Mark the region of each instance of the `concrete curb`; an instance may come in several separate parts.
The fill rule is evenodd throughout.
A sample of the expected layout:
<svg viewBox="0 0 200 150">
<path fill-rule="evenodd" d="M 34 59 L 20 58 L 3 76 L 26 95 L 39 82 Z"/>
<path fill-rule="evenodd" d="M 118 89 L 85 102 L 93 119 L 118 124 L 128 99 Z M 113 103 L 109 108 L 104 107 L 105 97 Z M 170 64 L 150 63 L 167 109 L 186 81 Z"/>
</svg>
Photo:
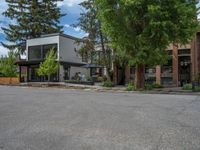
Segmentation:
<svg viewBox="0 0 200 150">
<path fill-rule="evenodd" d="M 58 84 L 54 83 L 55 84 L 51 84 L 45 83 L 47 84 L 39 83 L 40 84 L 36 83 L 32 84 L 28 84 L 12 85 L 0 85 L 1 86 L 11 86 L 22 87 L 39 88 L 58 88 L 65 89 L 78 90 L 98 92 L 103 92 L 118 93 L 143 94 L 161 94 L 178 95 L 193 95 L 200 96 L 200 92 L 185 91 L 181 90 L 164 90 L 159 90 L 141 91 L 126 91 L 126 89 L 124 88 L 120 88 L 116 87 L 112 88 L 108 88 L 100 86 L 92 86 L 86 85 L 70 84 L 66 83 L 68 84 L 62 83 Z"/>
</svg>

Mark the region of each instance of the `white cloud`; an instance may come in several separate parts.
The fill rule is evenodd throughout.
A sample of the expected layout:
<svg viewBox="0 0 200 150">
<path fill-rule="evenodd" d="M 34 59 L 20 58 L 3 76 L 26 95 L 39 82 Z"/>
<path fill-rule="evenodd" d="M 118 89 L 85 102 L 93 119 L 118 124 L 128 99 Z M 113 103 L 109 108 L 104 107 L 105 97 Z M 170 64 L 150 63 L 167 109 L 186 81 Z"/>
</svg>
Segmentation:
<svg viewBox="0 0 200 150">
<path fill-rule="evenodd" d="M 0 46 L 0 56 L 4 55 L 2 56 L 4 56 L 8 54 L 8 49 L 4 47 L 1 45 Z"/>
<path fill-rule="evenodd" d="M 62 2 L 58 2 L 58 6 L 61 7 L 59 6 L 64 6 L 73 7 L 75 5 L 79 4 L 85 0 L 65 0 Z"/>
<path fill-rule="evenodd" d="M 65 24 L 64 27 L 69 28 L 70 28 L 70 25 L 69 24 Z"/>
<path fill-rule="evenodd" d="M 1 15 L 7 8 L 8 7 L 6 2 L 4 1 L 6 0 L 1 0 L 0 11 Z"/>
<path fill-rule="evenodd" d="M 71 29 L 77 32 L 83 32 L 80 27 L 75 27 L 68 25 L 70 24 L 65 24 L 64 27 L 70 29 Z"/>
<path fill-rule="evenodd" d="M 76 27 L 73 29 L 77 32 L 82 32 L 81 28 L 80 27 Z"/>
</svg>

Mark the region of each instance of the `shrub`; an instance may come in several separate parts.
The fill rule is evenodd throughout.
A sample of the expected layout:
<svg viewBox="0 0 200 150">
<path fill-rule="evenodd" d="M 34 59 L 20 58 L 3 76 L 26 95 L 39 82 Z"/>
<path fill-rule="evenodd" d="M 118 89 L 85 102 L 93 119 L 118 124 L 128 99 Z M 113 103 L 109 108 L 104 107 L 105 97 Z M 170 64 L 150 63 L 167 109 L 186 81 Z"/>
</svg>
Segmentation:
<svg viewBox="0 0 200 150">
<path fill-rule="evenodd" d="M 98 83 L 99 82 L 103 82 L 104 81 L 104 77 L 101 77 L 101 76 L 97 78 Z"/>
<path fill-rule="evenodd" d="M 87 76 L 86 81 L 91 82 L 93 82 L 93 78 L 92 77 L 88 77 Z"/>
<path fill-rule="evenodd" d="M 181 88 L 184 90 L 192 90 L 192 84 L 186 84 Z"/>
<path fill-rule="evenodd" d="M 200 73 L 196 76 L 195 80 L 196 82 L 200 82 Z"/>
<path fill-rule="evenodd" d="M 152 90 L 154 88 L 153 84 L 145 84 L 145 90 Z"/>
<path fill-rule="evenodd" d="M 104 82 L 108 80 L 106 76 L 104 74 L 103 79 Z"/>
<path fill-rule="evenodd" d="M 163 86 L 159 84 L 155 83 L 152 84 L 153 88 L 163 88 Z"/>
<path fill-rule="evenodd" d="M 104 87 L 114 87 L 114 86 L 113 82 L 109 81 L 105 81 L 103 84 Z"/>
<path fill-rule="evenodd" d="M 136 89 L 134 84 L 132 83 L 134 82 L 129 82 L 127 87 L 126 90 L 129 91 L 134 91 Z"/>
<path fill-rule="evenodd" d="M 194 92 L 200 92 L 200 86 L 197 86 L 194 88 Z"/>
</svg>

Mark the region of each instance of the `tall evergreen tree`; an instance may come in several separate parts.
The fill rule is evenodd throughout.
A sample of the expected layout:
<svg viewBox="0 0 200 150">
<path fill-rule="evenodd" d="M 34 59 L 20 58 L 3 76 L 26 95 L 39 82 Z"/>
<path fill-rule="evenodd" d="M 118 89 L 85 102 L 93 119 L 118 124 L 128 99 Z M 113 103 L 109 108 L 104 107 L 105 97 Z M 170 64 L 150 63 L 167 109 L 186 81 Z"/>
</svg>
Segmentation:
<svg viewBox="0 0 200 150">
<path fill-rule="evenodd" d="M 38 0 L 17 0 L 19 1 L 13 0 L 6 0 L 6 1 L 8 5 L 8 9 L 2 14 L 5 16 L 11 19 L 12 21 L 8 26 L 7 28 L 2 28 L 2 29 L 6 35 L 7 42 L 8 41 L 12 43 L 13 44 L 8 44 L 2 43 L 3 46 L 11 50 L 17 49 L 19 53 L 20 52 L 23 53 L 23 49 L 24 43 L 27 38 L 34 38 L 38 37 L 42 34 L 46 34 L 50 33 L 61 32 L 62 28 L 63 27 L 59 25 L 59 20 L 63 15 L 58 7 L 56 2 L 60 1 L 64 1 L 62 0 L 42 0 L 44 1 Z"/>
</svg>

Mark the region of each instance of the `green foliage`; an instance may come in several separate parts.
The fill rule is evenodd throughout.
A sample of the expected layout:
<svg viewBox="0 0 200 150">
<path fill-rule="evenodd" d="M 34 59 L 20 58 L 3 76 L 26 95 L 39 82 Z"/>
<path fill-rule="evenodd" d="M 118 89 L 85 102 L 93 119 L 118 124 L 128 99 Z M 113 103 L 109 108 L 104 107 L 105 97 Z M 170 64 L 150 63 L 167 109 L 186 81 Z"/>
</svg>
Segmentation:
<svg viewBox="0 0 200 150">
<path fill-rule="evenodd" d="M 102 32 L 102 30 L 101 21 L 98 19 L 97 14 L 97 10 L 95 6 L 94 8 L 94 1 L 96 0 L 86 0 L 81 3 L 80 4 L 84 11 L 80 15 L 79 21 L 78 24 L 72 26 L 79 27 L 85 32 L 88 33 L 88 36 L 83 38 L 83 40 L 81 41 L 77 41 L 81 43 L 81 47 L 79 51 L 79 53 L 80 55 L 85 57 L 91 59 L 91 63 L 92 63 L 103 66 L 107 69 L 107 74 L 108 78 L 110 78 L 110 74 L 108 73 L 111 68 L 112 57 L 111 56 L 112 54 L 110 49 L 108 46 L 108 42 L 109 42 L 106 34 Z M 101 54 L 100 54 L 95 50 L 98 49 L 101 51 Z"/>
<path fill-rule="evenodd" d="M 115 53 L 114 51 L 113 60 L 114 64 L 116 64 L 118 66 L 123 68 L 127 66 L 129 62 L 129 60 L 132 58 L 130 57 L 125 53 L 126 52 L 119 49 L 116 49 Z"/>
<path fill-rule="evenodd" d="M 163 86 L 159 84 L 155 83 L 146 83 L 145 86 L 145 90 L 151 90 L 161 88 L 163 88 Z"/>
<path fill-rule="evenodd" d="M 47 54 L 45 58 L 45 61 L 40 64 L 38 71 L 38 75 L 41 76 L 48 76 L 48 77 L 50 81 L 50 76 L 53 74 L 57 73 L 59 67 L 59 63 L 56 61 L 57 57 L 57 53 L 53 50 L 55 49 L 51 49 Z"/>
<path fill-rule="evenodd" d="M 3 57 L 3 55 L 0 59 L 0 75 L 3 77 L 16 77 L 17 75 L 17 66 L 15 64 L 16 58 L 16 54 L 12 51 L 11 50 L 8 54 L 8 56 Z"/>
<path fill-rule="evenodd" d="M 103 79 L 104 82 L 108 80 L 108 79 L 104 74 Z"/>
<path fill-rule="evenodd" d="M 154 88 L 153 84 L 145 84 L 145 90 L 152 90 Z"/>
<path fill-rule="evenodd" d="M 151 90 L 157 88 L 163 88 L 163 86 L 159 84 L 154 83 L 152 84 L 145 84 L 145 86 L 144 90 Z M 129 91 L 135 91 L 136 89 L 135 85 L 134 84 L 132 80 L 131 82 L 129 82 L 127 87 L 126 90 Z M 141 88 L 140 90 L 142 90 Z"/>
<path fill-rule="evenodd" d="M 114 86 L 113 82 L 107 80 L 107 82 L 106 80 L 103 84 L 104 87 L 114 87 Z"/>
<path fill-rule="evenodd" d="M 92 77 L 88 77 L 87 76 L 86 81 L 93 82 L 93 78 Z"/>
<path fill-rule="evenodd" d="M 97 78 L 98 83 L 99 82 L 103 82 L 104 80 L 105 79 L 101 76 Z"/>
<path fill-rule="evenodd" d="M 153 85 L 153 88 L 163 88 L 163 86 L 159 84 L 155 83 L 151 84 Z"/>
<path fill-rule="evenodd" d="M 129 82 L 127 87 L 126 90 L 129 91 L 135 91 L 136 89 L 135 85 L 133 84 L 133 80 L 132 82 Z"/>
<path fill-rule="evenodd" d="M 3 13 L 3 15 L 14 21 L 11 22 L 8 26 L 9 27 L 2 28 L 2 29 L 6 35 L 6 39 L 12 43 L 14 44 L 10 44 L 2 43 L 3 46 L 11 50 L 17 50 L 22 53 L 25 49 L 25 45 L 24 44 L 26 39 L 29 38 L 34 38 L 38 37 L 42 34 L 61 32 L 62 26 L 59 26 L 60 20 L 60 18 L 64 15 L 60 13 L 60 8 L 57 7 L 57 5 L 56 1 L 64 1 L 62 0 L 45 0 L 41 1 L 37 0 L 6 0 L 8 6 L 7 10 Z"/>
<path fill-rule="evenodd" d="M 196 86 L 193 91 L 196 92 L 200 92 L 200 86 Z"/>
<path fill-rule="evenodd" d="M 137 71 L 137 75 L 141 76 L 134 78 L 137 80 L 136 83 L 137 88 L 143 88 L 144 79 L 143 77 L 144 71 L 142 71 L 143 66 L 147 65 L 150 66 L 161 65 L 166 63 L 168 59 L 166 49 L 169 44 L 185 44 L 189 43 L 192 39 L 198 27 L 197 12 L 197 0 L 156 0 L 158 1 L 150 0 L 95 0 L 95 5 L 98 12 L 98 16 L 102 24 L 102 28 L 103 30 L 109 38 L 113 49 L 117 52 L 124 52 L 125 56 L 129 56 L 129 65 L 136 65 Z"/>
<path fill-rule="evenodd" d="M 106 0 L 96 0 L 96 5 L 98 12 L 99 19 L 101 20 L 103 29 L 110 39 L 114 49 L 125 52 L 125 54 L 132 58 L 130 60 L 131 64 L 155 65 L 159 64 L 166 63 L 167 59 L 167 55 L 165 51 L 166 47 L 171 43 L 187 44 L 192 38 L 194 34 L 197 30 L 198 24 L 197 18 L 197 14 L 196 1 L 194 0 L 187 1 L 177 0 L 170 0 L 172 1 L 164 0 L 157 1 L 137 0 L 119 0 L 121 1 L 113 0 L 110 1 Z"/>
<path fill-rule="evenodd" d="M 196 77 L 195 81 L 199 82 L 200 84 L 200 72 Z"/>
<path fill-rule="evenodd" d="M 187 84 L 183 85 L 182 89 L 185 90 L 192 90 L 192 84 Z"/>
</svg>

